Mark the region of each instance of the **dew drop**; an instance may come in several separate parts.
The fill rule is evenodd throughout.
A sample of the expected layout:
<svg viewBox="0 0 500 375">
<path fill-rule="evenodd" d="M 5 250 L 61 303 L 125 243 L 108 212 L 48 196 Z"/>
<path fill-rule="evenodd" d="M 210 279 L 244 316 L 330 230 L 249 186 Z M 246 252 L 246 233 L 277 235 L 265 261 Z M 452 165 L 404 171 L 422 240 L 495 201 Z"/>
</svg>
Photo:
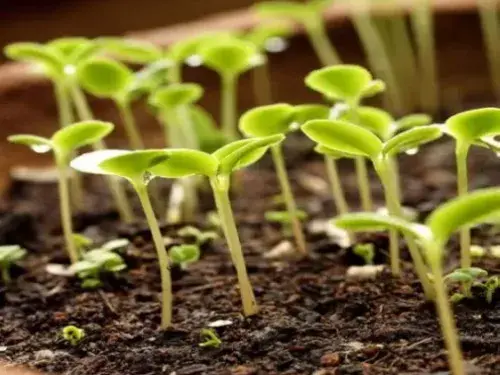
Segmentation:
<svg viewBox="0 0 500 375">
<path fill-rule="evenodd" d="M 414 155 L 418 153 L 419 149 L 417 148 L 412 148 L 407 150 L 404 152 L 408 155 Z"/>
<path fill-rule="evenodd" d="M 145 185 L 149 184 L 150 181 L 154 179 L 155 176 L 151 173 L 148 171 L 146 171 L 143 176 L 143 182 Z"/>
<path fill-rule="evenodd" d="M 45 153 L 50 151 L 51 149 L 52 148 L 48 145 L 42 144 L 35 144 L 37 145 L 33 145 L 30 147 L 34 152 L 39 153 Z"/>
<path fill-rule="evenodd" d="M 64 73 L 69 76 L 74 75 L 76 72 L 76 67 L 73 65 L 66 65 L 64 68 Z"/>
<path fill-rule="evenodd" d="M 272 53 L 276 53 L 283 52 L 288 46 L 288 42 L 286 39 L 279 37 L 269 37 L 265 42 L 264 46 L 265 50 Z"/>
<path fill-rule="evenodd" d="M 338 119 L 346 112 L 349 110 L 349 106 L 345 103 L 336 103 L 331 109 L 329 115 L 329 119 L 333 120 Z"/>
<path fill-rule="evenodd" d="M 186 64 L 191 67 L 198 67 L 202 65 L 203 61 L 202 57 L 200 55 L 196 54 L 189 56 L 186 60 Z"/>
</svg>

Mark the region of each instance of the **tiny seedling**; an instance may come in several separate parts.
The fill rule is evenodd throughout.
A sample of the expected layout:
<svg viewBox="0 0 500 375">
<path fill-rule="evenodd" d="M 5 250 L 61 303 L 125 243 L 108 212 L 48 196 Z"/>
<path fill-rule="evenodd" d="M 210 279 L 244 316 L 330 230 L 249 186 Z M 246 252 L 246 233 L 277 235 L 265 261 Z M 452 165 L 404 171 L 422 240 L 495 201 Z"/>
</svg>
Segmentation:
<svg viewBox="0 0 500 375">
<path fill-rule="evenodd" d="M 372 265 L 374 261 L 375 253 L 374 245 L 370 243 L 367 243 L 363 244 L 359 244 L 355 245 L 353 249 L 353 253 L 363 259 L 366 265 Z"/>
<path fill-rule="evenodd" d="M 295 217 L 292 218 L 288 211 L 265 211 L 265 217 L 266 221 L 273 223 L 277 223 L 281 224 L 284 237 L 289 237 L 293 235 L 293 226 L 294 220 L 298 220 L 302 222 L 307 219 L 307 213 L 301 210 L 297 210 L 295 213 Z"/>
<path fill-rule="evenodd" d="M 457 140 L 455 150 L 457 170 L 457 181 L 458 195 L 461 196 L 467 193 L 468 188 L 467 158 L 470 147 L 474 144 L 484 145 L 488 146 L 495 136 L 500 134 L 500 109 L 496 108 L 482 108 L 468 111 L 457 114 L 449 118 L 445 123 L 445 132 Z M 461 263 L 461 268 L 467 268 L 471 266 L 470 247 L 471 243 L 470 230 L 465 227 L 460 233 Z"/>
<path fill-rule="evenodd" d="M 13 264 L 26 256 L 27 251 L 18 245 L 4 245 L 0 247 L 0 270 L 2 278 L 3 284 L 6 285 L 10 283 L 11 281 L 10 269 Z"/>
<path fill-rule="evenodd" d="M 240 292 L 245 316 L 256 314 L 258 309 L 251 284 L 248 276 L 240 240 L 234 218 L 229 196 L 231 174 L 235 171 L 253 163 L 262 157 L 268 148 L 282 141 L 284 137 L 280 135 L 266 137 L 254 138 L 236 141 L 230 143 L 211 154 L 195 150 L 181 149 L 168 149 L 169 158 L 149 170 L 154 175 L 166 178 L 179 178 L 196 175 L 203 175 L 209 178 L 214 196 L 217 209 L 225 236 L 236 271 L 240 288 Z"/>
<path fill-rule="evenodd" d="M 450 298 L 454 302 L 458 302 L 464 298 L 472 298 L 472 287 L 474 283 L 487 276 L 488 272 L 483 269 L 475 267 L 471 267 L 467 268 L 460 268 L 456 269 L 449 274 L 445 276 L 444 280 L 446 284 L 458 284 L 460 288 L 460 293 L 456 293 Z"/>
<path fill-rule="evenodd" d="M 496 291 L 500 286 L 500 277 L 498 276 L 492 276 L 487 279 L 485 283 L 480 285 L 485 289 L 485 297 L 486 301 L 490 304 L 493 302 L 493 298 Z"/>
<path fill-rule="evenodd" d="M 198 245 L 189 245 L 185 244 L 183 245 L 177 245 L 172 247 L 169 252 L 172 264 L 177 265 L 182 269 L 185 270 L 190 264 L 195 262 L 199 260 L 200 256 L 200 250 Z"/>
<path fill-rule="evenodd" d="M 198 345 L 201 347 L 207 347 L 218 348 L 222 345 L 222 341 L 221 340 L 218 336 L 214 329 L 210 328 L 207 329 L 205 328 L 201 330 L 200 335 L 202 340 L 204 340 Z"/>
<path fill-rule="evenodd" d="M 240 118 L 239 127 L 242 133 L 248 136 L 255 137 L 261 137 L 277 135 L 281 135 L 284 137 L 287 133 L 297 129 L 294 123 L 295 108 L 287 104 L 276 104 L 254 108 L 248 111 Z M 288 213 L 296 243 L 300 252 L 304 254 L 307 253 L 306 243 L 295 200 L 291 187 L 286 167 L 281 144 L 279 143 L 271 147 L 271 154 L 280 185 L 282 195 L 284 199 Z"/>
<path fill-rule="evenodd" d="M 97 46 L 99 46 L 101 51 L 114 58 L 128 63 L 137 64 L 148 64 L 156 62 L 165 57 L 163 52 L 156 44 L 141 40 L 118 37 L 101 37 L 94 40 Z"/>
<path fill-rule="evenodd" d="M 63 328 L 62 332 L 62 336 L 65 341 L 69 342 L 72 346 L 76 346 L 77 345 L 83 340 L 85 336 L 85 332 L 84 330 L 73 325 L 68 325 Z"/>
<path fill-rule="evenodd" d="M 203 60 L 203 64 L 217 72 L 221 78 L 221 117 L 220 115 L 221 126 L 225 136 L 230 140 L 234 140 L 238 138 L 237 127 L 237 95 L 238 79 L 241 74 L 259 65 L 265 63 L 265 56 L 259 53 L 258 48 L 252 43 L 234 38 L 223 38 L 210 41 L 201 46 L 198 52 Z"/>
<path fill-rule="evenodd" d="M 10 142 L 27 146 L 33 151 L 38 153 L 53 152 L 58 171 L 59 179 L 59 194 L 61 221 L 63 229 L 66 246 L 71 262 L 74 263 L 78 261 L 78 252 L 73 237 L 72 216 L 68 185 L 68 171 L 69 163 L 74 151 L 84 146 L 90 145 L 100 140 L 110 133 L 114 127 L 111 123 L 99 121 L 84 121 L 64 127 L 55 133 L 50 139 L 38 136 L 25 134 L 13 135 L 7 138 Z"/>
<path fill-rule="evenodd" d="M 169 153 L 165 150 L 141 150 L 137 151 L 115 150 L 102 150 L 84 154 L 78 157 L 71 162 L 71 167 L 81 172 L 87 173 L 117 176 L 127 179 L 131 184 L 138 195 L 146 217 L 153 239 L 157 254 L 160 269 L 162 292 L 162 312 L 161 325 L 162 329 L 170 328 L 172 313 L 172 296 L 170 268 L 170 261 L 164 245 L 163 239 L 160 230 L 147 190 L 147 185 L 154 177 L 148 169 L 162 162 L 169 158 Z"/>
<path fill-rule="evenodd" d="M 433 278 L 433 283 L 435 294 L 435 302 L 448 354 L 451 371 L 453 375 L 465 375 L 464 363 L 453 314 L 448 299 L 443 272 L 443 260 L 445 253 L 445 247 L 451 235 L 462 227 L 474 225 L 485 220 L 494 215 L 498 215 L 500 204 L 500 189 L 492 188 L 479 190 L 452 200 L 436 208 L 427 218 L 424 225 L 406 221 L 396 216 L 367 213 L 346 214 L 334 221 L 334 225 L 347 230 L 366 231 L 380 230 L 384 228 L 392 228 L 405 233 L 417 239 L 422 247 Z"/>
<path fill-rule="evenodd" d="M 211 241 L 218 239 L 219 235 L 214 231 L 203 231 L 193 226 L 185 226 L 177 231 L 177 235 L 184 238 L 192 238 L 199 247 Z"/>
</svg>

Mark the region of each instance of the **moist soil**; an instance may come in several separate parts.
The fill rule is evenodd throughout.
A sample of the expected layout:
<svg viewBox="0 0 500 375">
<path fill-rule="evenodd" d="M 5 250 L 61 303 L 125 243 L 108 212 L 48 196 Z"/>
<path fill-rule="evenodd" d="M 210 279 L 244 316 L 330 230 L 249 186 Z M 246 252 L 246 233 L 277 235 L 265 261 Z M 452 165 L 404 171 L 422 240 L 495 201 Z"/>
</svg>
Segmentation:
<svg viewBox="0 0 500 375">
<path fill-rule="evenodd" d="M 263 256 L 285 239 L 279 227 L 263 220 L 265 210 L 278 208 L 272 198 L 279 190 L 268 161 L 241 174 L 233 203 L 250 276 L 260 308 L 259 315 L 243 318 L 235 274 L 224 241 L 220 239 L 202 247 L 202 258 L 186 270 L 173 269 L 174 303 L 174 328 L 160 332 L 159 271 L 150 235 L 138 208 L 138 223 L 128 226 L 119 223 L 116 212 L 111 209 L 99 179 L 87 179 L 87 212 L 75 215 L 76 230 L 100 242 L 124 236 L 132 242 L 123 255 L 128 267 L 126 271 L 104 279 L 104 286 L 97 290 L 84 290 L 77 279 L 48 274 L 44 268 L 50 263 L 66 263 L 59 226 L 56 184 L 15 182 L 1 206 L 0 243 L 20 243 L 29 250 L 29 255 L 13 269 L 13 284 L 0 287 L 0 358 L 6 362 L 20 364 L 48 373 L 81 375 L 226 374 L 242 375 L 261 374 L 447 374 L 447 359 L 433 304 L 425 301 L 404 249 L 404 275 L 399 279 L 393 279 L 387 269 L 374 280 L 354 281 L 345 278 L 348 266 L 363 264 L 348 248 L 341 248 L 335 239 L 311 230 L 309 223 L 334 217 L 334 211 L 325 182 L 322 163 L 307 151 L 290 159 L 290 173 L 300 206 L 311 215 L 306 224 L 310 255 L 303 259 L 268 259 Z M 406 204 L 416 209 L 422 218 L 439 203 L 455 195 L 453 142 L 441 142 L 428 147 L 415 156 L 405 156 L 400 164 Z M 487 304 L 482 296 L 456 304 L 455 312 L 468 369 L 475 374 L 500 374 L 500 300 L 497 294 L 492 304 Z M 471 189 L 498 184 L 500 180 L 496 156 L 480 149 L 470 156 Z M 377 249 L 376 263 L 387 264 L 387 236 L 383 233 L 358 236 L 359 242 L 372 242 Z M 218 348 L 200 347 L 200 330 L 222 320 L 225 325 L 215 329 L 223 344 Z M 71 324 L 83 328 L 87 336 L 76 347 L 61 339 L 61 328 Z M 353 208 L 358 198 L 350 162 L 341 164 L 344 185 Z M 474 243 L 495 244 L 495 228 L 482 227 L 473 231 Z M 499 272 L 499 262 L 487 257 L 476 263 L 493 274 Z M 451 241 L 446 266 L 448 271 L 457 265 L 456 241 Z M 181 243 L 176 233 L 181 225 L 162 225 L 163 234 Z M 372 174 L 373 194 L 379 203 L 382 195 L 376 179 Z M 202 201 L 205 211 L 213 207 L 211 195 L 206 191 Z M 207 227 L 205 219 L 201 216 L 197 226 Z"/>
</svg>

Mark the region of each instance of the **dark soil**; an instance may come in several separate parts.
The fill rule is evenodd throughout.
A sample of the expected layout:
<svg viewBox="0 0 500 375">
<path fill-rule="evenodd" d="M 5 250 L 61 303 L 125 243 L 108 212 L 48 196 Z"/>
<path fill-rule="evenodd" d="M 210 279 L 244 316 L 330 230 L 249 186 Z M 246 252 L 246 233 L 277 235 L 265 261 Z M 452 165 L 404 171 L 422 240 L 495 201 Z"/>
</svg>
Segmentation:
<svg viewBox="0 0 500 375">
<path fill-rule="evenodd" d="M 78 280 L 50 275 L 45 270 L 46 264 L 66 262 L 59 229 L 53 224 L 58 222 L 55 185 L 17 183 L 3 204 L 0 219 L 0 243 L 20 243 L 27 247 L 31 254 L 13 270 L 14 283 L 0 289 L 0 356 L 7 362 L 18 363 L 50 373 L 79 375 L 228 374 L 240 375 L 263 374 L 423 374 L 447 371 L 447 359 L 433 305 L 425 301 L 409 263 L 405 263 L 405 276 L 395 281 L 387 271 L 374 281 L 355 282 L 344 279 L 347 267 L 361 262 L 347 249 L 342 249 L 325 235 L 308 233 L 311 256 L 299 261 L 269 261 L 262 256 L 283 239 L 278 227 L 263 221 L 263 211 L 273 207 L 270 198 L 278 190 L 270 169 L 263 166 L 245 172 L 242 178 L 243 189 L 235 195 L 234 206 L 250 274 L 261 311 L 258 316 L 242 318 L 235 274 L 224 242 L 219 240 L 203 248 L 202 259 L 186 271 L 174 270 L 174 330 L 160 332 L 159 275 L 155 255 L 147 228 L 142 222 L 132 226 L 119 225 L 116 213 L 107 209 L 97 186 L 92 184 L 87 204 L 91 209 L 75 219 L 77 229 L 99 242 L 125 236 L 132 241 L 124 256 L 129 268 L 117 277 L 106 278 L 103 289 L 92 291 L 82 289 Z M 401 165 L 406 203 L 416 208 L 423 216 L 440 202 L 454 195 L 453 143 L 431 145 L 414 157 L 405 157 Z M 500 298 L 489 305 L 478 298 L 458 304 L 455 309 L 463 349 L 472 374 L 500 374 Z M 305 174 L 323 176 L 322 163 L 305 157 L 295 163 L 291 173 L 301 206 L 314 218 L 329 218 L 334 214 L 328 191 L 322 192 L 320 183 L 314 192 L 304 188 Z M 500 182 L 494 155 L 481 151 L 471 156 L 471 189 Z M 216 329 L 222 343 L 220 348 L 200 348 L 200 330 L 216 320 L 230 320 L 231 324 Z M 86 338 L 74 348 L 61 338 L 61 328 L 71 323 L 85 330 Z M 384 233 L 362 237 L 377 245 L 378 260 L 384 264 L 387 240 Z M 343 174 L 350 201 L 354 203 L 357 197 L 350 165 L 346 162 Z M 493 274 L 498 272 L 498 264 L 490 259 L 479 263 Z M 456 265 L 456 248 L 451 243 L 448 269 Z M 475 242 L 494 242 L 494 237 L 485 237 L 483 230 L 478 230 Z M 163 226 L 164 234 L 175 239 L 177 226 Z M 379 199 L 381 191 L 373 178 L 374 193 Z M 212 205 L 207 194 L 206 206 Z"/>
</svg>

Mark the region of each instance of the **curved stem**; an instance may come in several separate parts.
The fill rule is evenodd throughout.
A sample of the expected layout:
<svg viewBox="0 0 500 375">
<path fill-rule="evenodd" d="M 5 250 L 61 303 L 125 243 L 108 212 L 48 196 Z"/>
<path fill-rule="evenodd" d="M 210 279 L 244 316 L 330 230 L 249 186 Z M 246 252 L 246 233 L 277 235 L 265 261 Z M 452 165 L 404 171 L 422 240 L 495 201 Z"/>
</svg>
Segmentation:
<svg viewBox="0 0 500 375">
<path fill-rule="evenodd" d="M 222 130 L 225 136 L 232 140 L 236 140 L 238 136 L 236 120 L 237 122 L 237 78 L 231 75 L 222 75 L 221 108 L 221 118 Z"/>
<path fill-rule="evenodd" d="M 456 147 L 457 180 L 458 196 L 462 196 L 468 193 L 467 158 L 469 145 L 467 144 L 457 142 Z M 464 228 L 460 230 L 461 267 L 464 268 L 471 267 L 470 245 L 471 245 L 470 228 Z"/>
<path fill-rule="evenodd" d="M 161 328 L 166 329 L 171 326 L 172 316 L 172 302 L 173 298 L 172 293 L 172 286 L 170 270 L 170 261 L 164 244 L 162 235 L 148 195 L 146 186 L 139 183 L 133 185 L 139 197 L 142 206 L 151 232 L 157 255 L 160 271 L 162 292 L 161 305 Z"/>
<path fill-rule="evenodd" d="M 294 196 L 290 184 L 282 152 L 281 145 L 278 144 L 271 147 L 271 153 L 277 174 L 281 189 L 282 194 L 289 214 L 291 219 L 291 223 L 292 229 L 298 249 L 303 254 L 307 254 L 307 246 L 303 231 L 302 225 L 297 214 L 297 208 Z"/>
<path fill-rule="evenodd" d="M 137 128 L 136 122 L 132 111 L 130 103 L 126 101 L 115 101 L 120 113 L 123 123 L 129 142 L 131 148 L 135 150 L 144 149 L 144 144 L 142 140 L 139 132 Z"/>
<path fill-rule="evenodd" d="M 255 315 L 258 311 L 258 307 L 248 275 L 240 240 L 238 234 L 229 198 L 229 176 L 217 176 L 210 179 L 215 201 L 225 236 L 234 266 L 235 266 L 240 288 L 240 293 L 242 301 L 244 314 L 246 316 Z"/>
<path fill-rule="evenodd" d="M 319 18 L 312 22 L 304 24 L 310 41 L 314 50 L 320 61 L 323 66 L 337 65 L 342 63 L 340 58 L 335 48 L 331 43 L 328 37 L 324 23 L 321 17 L 317 17 Z"/>
</svg>

